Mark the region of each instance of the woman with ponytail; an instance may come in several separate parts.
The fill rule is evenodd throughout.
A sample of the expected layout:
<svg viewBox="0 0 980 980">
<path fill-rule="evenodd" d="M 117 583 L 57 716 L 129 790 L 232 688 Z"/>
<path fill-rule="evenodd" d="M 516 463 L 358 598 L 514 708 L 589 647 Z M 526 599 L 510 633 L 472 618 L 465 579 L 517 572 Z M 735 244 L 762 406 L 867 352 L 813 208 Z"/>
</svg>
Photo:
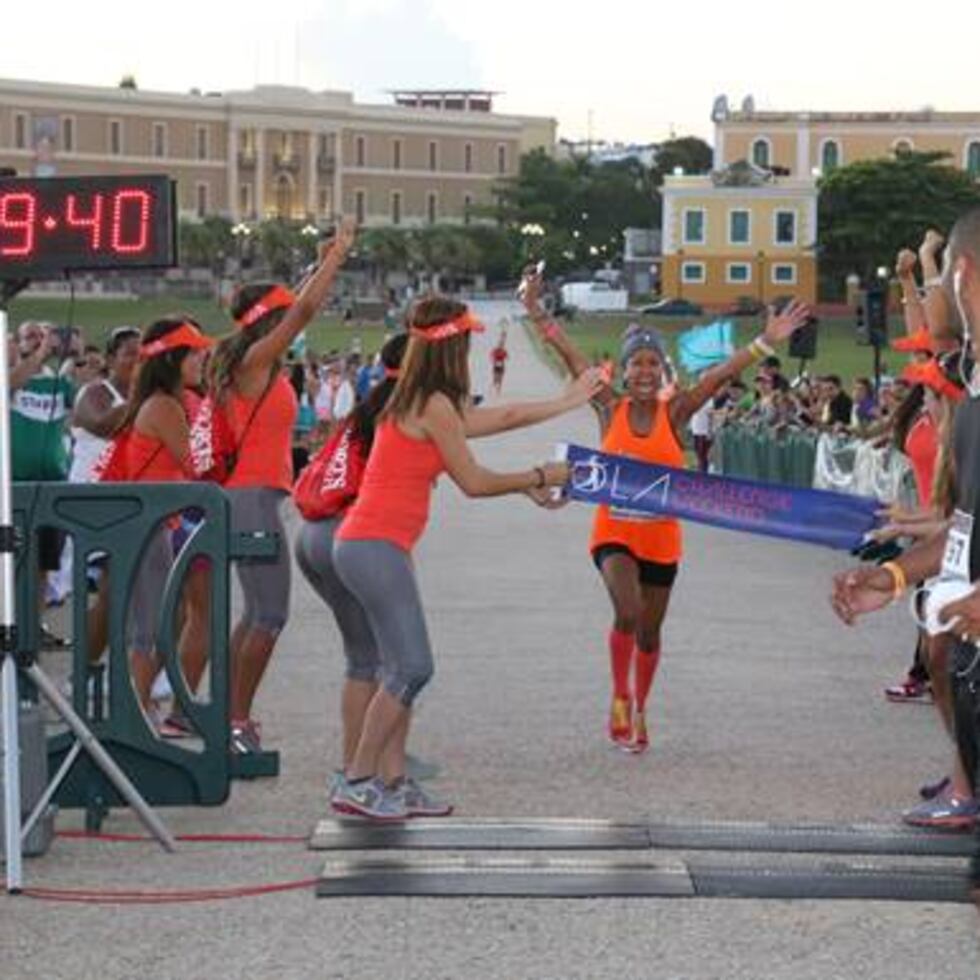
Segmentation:
<svg viewBox="0 0 980 980">
<path fill-rule="evenodd" d="M 211 368 L 211 395 L 227 421 L 235 446 L 229 473 L 223 481 L 229 496 L 233 529 L 238 532 L 260 532 L 277 535 L 279 546 L 276 560 L 240 559 L 236 568 L 244 596 L 244 610 L 231 635 L 231 749 L 240 754 L 260 752 L 259 728 L 251 718 L 252 703 L 288 614 L 290 589 L 290 555 L 280 513 L 281 502 L 290 492 L 293 483 L 291 437 L 298 411 L 297 394 L 280 367 L 287 350 L 324 304 L 354 239 L 355 225 L 345 220 L 334 239 L 324 245 L 319 266 L 296 296 L 280 284 L 260 283 L 245 285 L 236 296 L 231 309 L 239 331 L 216 346 Z"/>
</svg>

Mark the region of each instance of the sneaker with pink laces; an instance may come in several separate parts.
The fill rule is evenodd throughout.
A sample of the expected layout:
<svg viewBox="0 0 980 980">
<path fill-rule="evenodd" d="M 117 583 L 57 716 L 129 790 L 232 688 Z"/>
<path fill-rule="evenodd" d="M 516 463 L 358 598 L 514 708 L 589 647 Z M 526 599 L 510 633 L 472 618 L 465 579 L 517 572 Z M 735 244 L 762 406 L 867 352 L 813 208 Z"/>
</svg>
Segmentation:
<svg viewBox="0 0 980 980">
<path fill-rule="evenodd" d="M 914 703 L 931 704 L 933 699 L 930 684 L 926 681 L 922 681 L 908 675 L 902 683 L 888 687 L 884 691 L 886 699 L 894 703 Z"/>
</svg>

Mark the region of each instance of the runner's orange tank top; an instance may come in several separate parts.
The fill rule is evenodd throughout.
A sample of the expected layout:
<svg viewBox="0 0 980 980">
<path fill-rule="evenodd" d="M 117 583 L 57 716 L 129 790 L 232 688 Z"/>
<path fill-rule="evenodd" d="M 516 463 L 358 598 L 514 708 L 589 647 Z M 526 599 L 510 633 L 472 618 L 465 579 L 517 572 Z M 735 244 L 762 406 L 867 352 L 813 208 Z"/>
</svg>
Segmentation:
<svg viewBox="0 0 980 980">
<path fill-rule="evenodd" d="M 928 412 L 923 412 L 911 427 L 905 439 L 904 450 L 911 463 L 919 498 L 920 506 L 925 507 L 932 503 L 934 478 L 939 448 L 938 443 L 939 439 L 936 425 Z"/>
<path fill-rule="evenodd" d="M 291 446 L 292 432 L 298 411 L 298 401 L 295 390 L 289 381 L 280 371 L 267 391 L 254 399 L 246 399 L 232 389 L 228 391 L 224 406 L 238 450 L 237 463 L 225 486 L 230 488 L 253 487 L 266 487 L 291 492 L 293 479 Z"/>
<path fill-rule="evenodd" d="M 180 465 L 162 441 L 133 429 L 130 435 L 125 449 L 126 471 L 129 480 L 136 482 L 176 482 L 188 480 Z"/>
<path fill-rule="evenodd" d="M 644 514 L 603 505 L 596 508 L 590 550 L 609 544 L 622 544 L 638 559 L 665 564 L 678 563 L 682 554 L 682 535 L 679 521 L 672 519 L 656 519 Z M 629 420 L 630 399 L 624 397 L 615 409 L 611 422 L 601 444 L 602 451 L 656 464 L 679 468 L 684 467 L 684 454 L 671 425 L 669 414 L 669 402 L 658 402 L 649 435 L 641 436 L 632 431 Z"/>
<path fill-rule="evenodd" d="M 341 540 L 373 539 L 389 541 L 406 551 L 410 551 L 422 533 L 427 523 L 432 489 L 438 476 L 446 469 L 441 454 L 432 440 L 414 438 L 404 433 L 394 420 L 386 419 L 378 427 L 357 498 L 348 511 L 334 537 Z"/>
</svg>

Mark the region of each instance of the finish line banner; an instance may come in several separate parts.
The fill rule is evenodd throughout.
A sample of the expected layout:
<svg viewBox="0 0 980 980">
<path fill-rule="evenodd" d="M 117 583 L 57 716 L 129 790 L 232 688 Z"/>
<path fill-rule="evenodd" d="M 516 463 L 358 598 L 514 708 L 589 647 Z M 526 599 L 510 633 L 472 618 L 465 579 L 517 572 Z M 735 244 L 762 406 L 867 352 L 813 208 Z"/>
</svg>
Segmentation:
<svg viewBox="0 0 980 980">
<path fill-rule="evenodd" d="M 880 523 L 875 513 L 883 506 L 876 499 L 835 492 L 793 488 L 742 479 L 713 476 L 646 463 L 569 444 L 562 444 L 558 456 L 571 464 L 571 478 L 565 493 L 569 498 L 598 505 L 607 504 L 625 519 L 678 518 L 728 529 L 806 542 L 849 551 L 864 544 L 867 533 Z"/>
</svg>

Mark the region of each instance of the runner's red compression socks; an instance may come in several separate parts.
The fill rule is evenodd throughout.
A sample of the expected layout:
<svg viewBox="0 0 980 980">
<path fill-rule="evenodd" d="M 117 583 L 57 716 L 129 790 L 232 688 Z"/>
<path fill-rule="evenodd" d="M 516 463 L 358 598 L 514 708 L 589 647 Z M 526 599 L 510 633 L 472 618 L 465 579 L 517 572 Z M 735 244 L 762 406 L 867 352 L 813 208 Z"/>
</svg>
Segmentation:
<svg viewBox="0 0 980 980">
<path fill-rule="evenodd" d="M 638 713 L 642 713 L 645 709 L 647 698 L 651 689 L 660 659 L 660 648 L 650 651 L 636 650 L 635 663 L 635 693 L 636 709 Z"/>
<path fill-rule="evenodd" d="M 609 633 L 609 646 L 611 665 L 614 697 L 630 699 L 630 668 L 634 643 L 634 635 L 612 629 Z"/>
</svg>

